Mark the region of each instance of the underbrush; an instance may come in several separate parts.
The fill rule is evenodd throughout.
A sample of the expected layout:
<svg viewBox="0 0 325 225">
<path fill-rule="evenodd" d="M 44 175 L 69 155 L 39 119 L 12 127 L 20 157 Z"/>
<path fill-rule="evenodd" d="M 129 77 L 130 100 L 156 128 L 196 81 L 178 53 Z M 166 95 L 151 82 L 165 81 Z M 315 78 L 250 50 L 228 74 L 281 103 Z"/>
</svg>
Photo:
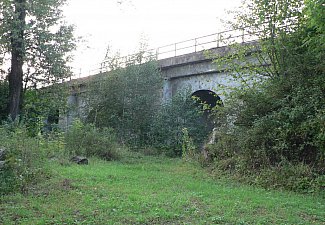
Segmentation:
<svg viewBox="0 0 325 225">
<path fill-rule="evenodd" d="M 94 156 L 106 160 L 116 160 L 120 159 L 127 149 L 118 143 L 116 136 L 113 129 L 107 128 L 97 128 L 92 124 L 84 124 L 78 120 L 75 120 L 73 124 L 69 129 L 66 134 L 65 138 L 66 144 L 66 150 L 70 156 L 77 155 L 85 156 L 90 157 Z"/>
<path fill-rule="evenodd" d="M 5 151 L 4 161 L 4 165 L 0 170 L 0 193 L 3 194 L 19 191 L 23 193 L 27 192 L 28 186 L 50 176 L 50 171 L 48 170 L 46 165 L 48 157 L 52 154 L 59 155 L 62 150 L 61 145 L 57 141 L 46 139 L 42 136 L 30 137 L 25 127 L 18 127 L 11 130 L 0 127 L 0 148 Z"/>
<path fill-rule="evenodd" d="M 324 115 L 325 109 L 325 77 L 323 73 L 311 71 L 309 75 L 305 70 L 303 73 L 287 74 L 287 76 L 270 78 L 262 83 L 244 90 L 238 89 L 233 92 L 224 107 L 218 108 L 214 116 L 217 128 L 216 143 L 208 148 L 212 163 L 215 169 L 235 176 L 246 182 L 268 188 L 284 189 L 302 192 L 324 192 L 325 182 L 325 119 Z"/>
<path fill-rule="evenodd" d="M 192 140 L 193 147 L 198 148 L 204 141 L 207 137 L 210 130 L 208 125 L 208 121 L 204 117 L 201 105 L 197 107 L 197 102 L 188 96 L 192 95 L 190 90 L 185 90 L 185 94 L 179 93 L 175 95 L 172 99 L 161 106 L 154 115 L 148 135 L 148 139 L 146 143 L 161 151 L 164 154 L 171 157 L 181 157 L 183 154 L 182 150 L 184 142 L 184 136 L 189 136 Z M 184 133 L 184 128 L 186 131 L 186 135 Z"/>
<path fill-rule="evenodd" d="M 78 121 L 75 122 L 69 131 L 64 133 L 58 131 L 48 132 L 40 132 L 36 135 L 31 136 L 27 126 L 13 122 L 0 127 L 0 149 L 6 154 L 2 154 L 0 169 L 0 194 L 6 194 L 12 192 L 18 192 L 25 193 L 31 185 L 35 184 L 51 176 L 51 169 L 48 168 L 48 161 L 57 161 L 62 165 L 66 165 L 70 164 L 69 159 L 73 156 L 97 157 L 106 160 L 117 160 L 128 156 L 128 149 L 118 143 L 113 130 L 107 128 L 99 129 L 90 124 L 85 125 Z"/>
<path fill-rule="evenodd" d="M 207 146 L 207 151 L 209 152 L 210 160 L 209 166 L 212 172 L 212 175 L 216 177 L 225 176 L 241 182 L 269 189 L 288 190 L 303 193 L 317 193 L 324 194 L 325 186 L 325 175 L 319 172 L 319 166 L 314 166 L 301 161 L 290 161 L 284 157 L 276 163 L 272 164 L 263 151 L 258 151 L 255 149 L 250 150 L 252 154 L 244 151 L 242 146 L 238 145 L 238 141 L 236 137 L 230 134 L 224 134 L 224 136 L 219 136 L 218 140 L 215 144 Z"/>
</svg>

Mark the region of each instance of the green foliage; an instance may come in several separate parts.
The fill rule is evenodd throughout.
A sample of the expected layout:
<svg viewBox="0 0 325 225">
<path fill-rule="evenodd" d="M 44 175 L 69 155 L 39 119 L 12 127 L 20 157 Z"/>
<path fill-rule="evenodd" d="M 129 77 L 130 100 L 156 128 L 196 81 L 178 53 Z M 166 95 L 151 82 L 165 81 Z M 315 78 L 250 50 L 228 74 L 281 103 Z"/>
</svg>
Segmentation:
<svg viewBox="0 0 325 225">
<path fill-rule="evenodd" d="M 125 68 L 119 68 L 108 73 L 107 76 L 102 76 L 97 82 L 96 80 L 91 83 L 89 89 L 91 90 L 88 99 L 88 108 L 90 112 L 86 121 L 94 123 L 98 127 L 112 127 L 116 132 L 119 138 L 124 142 L 130 144 L 135 147 L 143 145 L 148 138 L 147 133 L 151 125 L 152 118 L 156 112 L 160 99 L 161 80 L 161 76 L 155 61 L 150 61 L 140 65 L 130 65 Z"/>
<path fill-rule="evenodd" d="M 107 160 L 116 160 L 120 158 L 123 150 L 125 149 L 120 148 L 115 135 L 113 129 L 105 128 L 100 129 L 91 124 L 84 124 L 78 120 L 75 120 L 73 124 L 67 132 L 65 137 L 66 145 L 66 150 L 70 156 L 80 155 L 89 157 L 94 156 Z"/>
<path fill-rule="evenodd" d="M 251 183 L 259 184 L 264 187 L 281 188 L 306 192 L 320 191 L 323 187 L 323 182 L 325 159 L 324 134 L 325 125 L 324 121 L 325 103 L 324 45 L 320 40 L 324 37 L 323 20 L 321 1 L 306 1 L 304 8 L 301 1 L 258 1 L 252 0 L 248 12 L 239 14 L 237 26 L 246 25 L 251 26 L 251 31 L 260 31 L 257 36 L 261 39 L 257 44 L 235 45 L 235 54 L 217 58 L 216 62 L 219 66 L 226 65 L 228 72 L 232 72 L 234 81 L 242 85 L 232 88 L 224 108 L 218 110 L 215 116 L 216 122 L 219 126 L 217 143 L 209 148 L 210 154 L 215 159 L 215 167 L 222 171 L 227 171 Z M 251 56 L 257 58 L 253 62 Z M 319 9 L 314 12 L 315 6 Z M 267 79 L 260 79 L 267 76 Z"/>
<path fill-rule="evenodd" d="M 68 88 L 65 84 L 55 85 L 41 89 L 35 89 L 37 90 L 29 89 L 24 93 L 24 101 L 21 119 L 26 126 L 29 132 L 30 136 L 37 136 L 41 132 L 47 132 L 57 128 L 59 117 L 59 113 L 64 113 L 67 107 L 67 103 L 66 101 L 68 94 Z"/>
<path fill-rule="evenodd" d="M 63 84 L 58 85 L 54 85 L 41 89 L 27 89 L 24 93 L 24 100 L 20 117 L 16 123 L 23 124 L 27 129 L 29 136 L 36 136 L 42 133 L 57 129 L 57 126 L 59 118 L 59 112 L 64 113 L 67 107 L 66 100 L 68 92 L 67 86 Z M 1 95 L 0 104 L 0 120 L 3 123 L 12 123 L 12 119 L 8 117 L 7 107 L 8 101 L 7 97 L 8 91 L 7 81 L 0 84 L 0 91 Z"/>
<path fill-rule="evenodd" d="M 8 112 L 8 104 L 9 98 L 8 100 L 9 94 L 9 87 L 8 82 L 4 80 L 0 80 L 0 121 L 6 119 L 9 113 Z"/>
<path fill-rule="evenodd" d="M 207 123 L 203 116 L 203 113 L 194 100 L 190 98 L 190 92 L 188 91 L 182 94 L 180 93 L 176 94 L 171 100 L 162 105 L 157 112 L 151 125 L 149 143 L 157 148 L 161 149 L 169 155 L 172 156 L 182 156 L 183 133 L 182 129 L 186 129 L 188 134 L 193 140 L 193 144 L 197 150 L 200 148 L 208 134 L 209 131 Z"/>
<path fill-rule="evenodd" d="M 255 176 L 252 176 L 252 180 L 249 182 L 267 188 L 283 189 L 297 191 L 305 193 L 320 193 L 323 191 L 325 180 L 325 176 L 315 173 L 311 167 L 303 163 L 298 164 L 294 165 L 287 161 L 283 161 L 276 166 L 277 167 L 272 167 L 263 169 L 260 173 Z"/>
<path fill-rule="evenodd" d="M 301 76 L 296 75 L 269 80 L 259 88 L 245 93 L 239 92 L 237 96 L 242 102 L 238 110 L 238 104 L 229 104 L 219 110 L 217 119 L 220 126 L 216 145 L 210 147 L 209 151 L 219 169 L 240 174 L 245 174 L 256 183 L 263 186 L 276 188 L 281 187 L 293 190 L 304 191 L 321 190 L 322 185 L 318 181 L 324 174 L 325 157 L 324 138 L 324 115 L 325 105 L 324 96 L 325 90 L 323 85 L 325 81 L 324 76 Z M 231 116 L 236 115 L 234 124 L 230 124 L 225 115 Z M 289 185 L 286 180 L 289 175 L 293 182 Z"/>
<path fill-rule="evenodd" d="M 27 129 L 22 126 L 13 124 L 8 124 L 3 127 L 0 127 L 0 147 L 6 149 L 5 167 L 0 170 L 0 193 L 3 194 L 19 191 L 25 193 L 31 185 L 36 183 L 48 176 L 50 173 L 46 166 L 46 162 L 49 156 L 54 155 L 58 158 L 63 151 L 63 148 L 56 139 L 46 139 L 41 136 L 35 137 L 30 137 Z"/>
<path fill-rule="evenodd" d="M 161 97 L 162 77 L 155 61 L 150 60 L 139 65 L 136 60 L 131 63 L 125 68 L 121 68 L 114 58 L 110 62 L 113 70 L 107 73 L 107 76 L 98 77 L 89 82 L 90 94 L 86 96 L 87 102 L 86 107 L 89 111 L 87 122 L 93 123 L 98 127 L 110 127 L 114 129 L 120 141 L 127 144 L 134 149 L 159 149 L 159 151 L 171 156 L 182 156 L 182 129 L 186 127 L 194 141 L 195 146 L 199 147 L 202 143 L 207 134 L 207 122 L 203 118 L 202 113 L 195 103 L 190 97 L 190 91 L 183 94 L 179 94 L 170 101 L 161 106 Z"/>
<path fill-rule="evenodd" d="M 304 44 L 314 56 L 316 56 L 318 63 L 317 68 L 324 71 L 325 64 L 324 60 L 325 42 L 325 12 L 324 1 L 320 0 L 304 0 L 306 6 L 304 9 L 304 14 L 306 14 L 306 24 L 309 29 L 307 29 L 308 35 L 304 40 Z"/>
<path fill-rule="evenodd" d="M 76 40 L 73 35 L 73 27 L 66 24 L 63 19 L 62 8 L 66 1 L 64 0 L 45 0 L 39 1 L 17 0 L 6 0 L 0 2 L 0 47 L 1 53 L 0 57 L 1 67 L 1 72 L 6 71 L 9 84 L 9 105 L 8 109 L 11 119 L 14 120 L 19 117 L 21 108 L 23 104 L 23 91 L 30 87 L 39 88 L 64 81 L 72 75 L 70 66 L 68 65 L 72 58 L 70 53 L 76 48 Z M 4 68 L 9 64 L 11 68 Z M 10 59 L 12 63 L 6 63 Z"/>
<path fill-rule="evenodd" d="M 233 133 L 226 133 L 220 132 L 216 134 L 218 139 L 216 143 L 208 145 L 207 147 L 208 149 L 207 150 L 212 158 L 217 161 L 225 160 L 230 158 L 234 158 L 238 156 L 239 150 L 240 150 L 238 145 L 237 147 L 238 142 L 236 137 L 235 137 Z"/>
<path fill-rule="evenodd" d="M 11 45 L 12 38 L 24 38 L 21 40 L 17 40 L 23 43 L 22 49 L 17 50 L 23 52 L 25 66 L 24 71 L 24 78 L 25 88 L 29 85 L 34 86 L 46 85 L 60 81 L 70 76 L 71 72 L 68 63 L 71 59 L 70 52 L 75 49 L 76 44 L 76 40 L 73 35 L 73 26 L 66 24 L 63 19 L 62 8 L 66 3 L 66 0 L 21 1 L 12 0 L 6 0 L 0 2 L 0 16 L 2 19 L 0 23 L 0 48 L 5 52 L 10 52 L 15 50 Z M 14 8 L 18 8 L 28 15 L 23 23 L 18 16 Z M 20 34 L 21 32 L 25 34 L 21 37 Z M 0 55 L 1 58 L 5 55 Z"/>
<path fill-rule="evenodd" d="M 187 128 L 183 128 L 182 131 L 183 135 L 182 146 L 182 157 L 183 159 L 190 158 L 194 156 L 196 152 L 195 147 L 193 143 L 193 141 L 191 137 L 189 136 Z"/>
</svg>

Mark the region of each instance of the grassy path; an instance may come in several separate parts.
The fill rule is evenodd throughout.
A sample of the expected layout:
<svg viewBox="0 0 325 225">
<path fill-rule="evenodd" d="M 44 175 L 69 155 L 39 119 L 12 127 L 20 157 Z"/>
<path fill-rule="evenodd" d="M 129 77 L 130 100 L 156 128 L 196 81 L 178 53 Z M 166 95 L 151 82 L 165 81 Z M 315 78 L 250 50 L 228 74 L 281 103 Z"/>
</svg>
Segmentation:
<svg viewBox="0 0 325 225">
<path fill-rule="evenodd" d="M 143 158 L 127 162 L 104 162 L 93 159 L 88 167 L 75 165 L 67 166 L 52 165 L 56 175 L 50 180 L 32 189 L 28 195 L 24 196 L 19 194 L 1 197 L 0 208 L 0 224 L 154 224 L 325 224 L 325 198 L 300 195 L 294 193 L 270 191 L 213 180 L 207 177 L 201 169 L 189 163 L 185 163 L 176 159 Z"/>
</svg>

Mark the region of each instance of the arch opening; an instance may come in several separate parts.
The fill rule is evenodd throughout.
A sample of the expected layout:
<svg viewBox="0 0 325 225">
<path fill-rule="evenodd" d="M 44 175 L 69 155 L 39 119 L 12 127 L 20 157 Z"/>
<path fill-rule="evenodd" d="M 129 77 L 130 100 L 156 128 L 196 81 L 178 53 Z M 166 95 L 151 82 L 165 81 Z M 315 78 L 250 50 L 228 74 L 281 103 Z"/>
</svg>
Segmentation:
<svg viewBox="0 0 325 225">
<path fill-rule="evenodd" d="M 215 125 L 213 118 L 209 115 L 211 115 L 211 109 L 217 106 L 222 106 L 223 104 L 221 98 L 214 92 L 210 90 L 199 90 L 194 92 L 191 96 L 195 100 L 196 104 L 196 106 L 200 108 L 203 112 L 202 119 L 207 125 L 208 130 L 212 131 Z"/>
<path fill-rule="evenodd" d="M 210 90 L 200 90 L 196 91 L 190 96 L 194 98 L 197 103 L 197 104 L 202 106 L 204 111 L 207 112 L 211 111 L 210 110 L 218 105 L 221 106 L 223 105 L 221 98 L 214 92 Z"/>
</svg>

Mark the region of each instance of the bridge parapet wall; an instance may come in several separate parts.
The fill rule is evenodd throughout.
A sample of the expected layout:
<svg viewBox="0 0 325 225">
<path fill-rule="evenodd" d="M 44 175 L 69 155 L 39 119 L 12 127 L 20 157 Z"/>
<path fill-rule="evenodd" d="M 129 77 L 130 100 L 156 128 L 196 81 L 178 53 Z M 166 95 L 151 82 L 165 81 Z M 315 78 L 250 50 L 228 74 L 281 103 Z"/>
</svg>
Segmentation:
<svg viewBox="0 0 325 225">
<path fill-rule="evenodd" d="M 165 102 L 169 100 L 178 92 L 189 89 L 193 92 L 200 90 L 210 90 L 220 94 L 221 99 L 224 100 L 224 96 L 218 92 L 218 85 L 234 86 L 238 85 L 231 77 L 227 71 L 228 65 L 223 65 L 223 67 L 219 67 L 212 61 L 217 57 L 221 57 L 236 54 L 237 49 L 229 46 L 224 46 L 222 47 L 209 49 L 208 51 L 202 51 L 188 54 L 160 60 L 158 62 L 164 78 L 163 97 L 163 101 Z M 260 50 L 256 47 L 256 42 L 249 43 L 243 43 L 240 45 L 250 45 L 251 54 L 252 53 Z M 258 63 L 256 59 L 249 54 L 246 60 Z M 243 61 L 243 66 L 246 64 Z"/>
<path fill-rule="evenodd" d="M 170 58 L 163 59 L 158 61 L 158 64 L 162 71 L 164 79 L 169 79 L 178 78 L 186 76 L 208 74 L 218 72 L 220 72 L 226 68 L 219 68 L 214 64 L 212 63 L 214 58 L 218 57 L 222 57 L 228 55 L 236 54 L 236 49 L 229 46 L 224 46 L 222 47 L 214 48 L 210 49 L 178 56 Z M 240 45 L 245 45 L 256 46 L 256 42 L 249 43 L 243 43 Z M 251 48 L 251 52 L 258 51 L 259 49 L 255 47 Z"/>
</svg>

